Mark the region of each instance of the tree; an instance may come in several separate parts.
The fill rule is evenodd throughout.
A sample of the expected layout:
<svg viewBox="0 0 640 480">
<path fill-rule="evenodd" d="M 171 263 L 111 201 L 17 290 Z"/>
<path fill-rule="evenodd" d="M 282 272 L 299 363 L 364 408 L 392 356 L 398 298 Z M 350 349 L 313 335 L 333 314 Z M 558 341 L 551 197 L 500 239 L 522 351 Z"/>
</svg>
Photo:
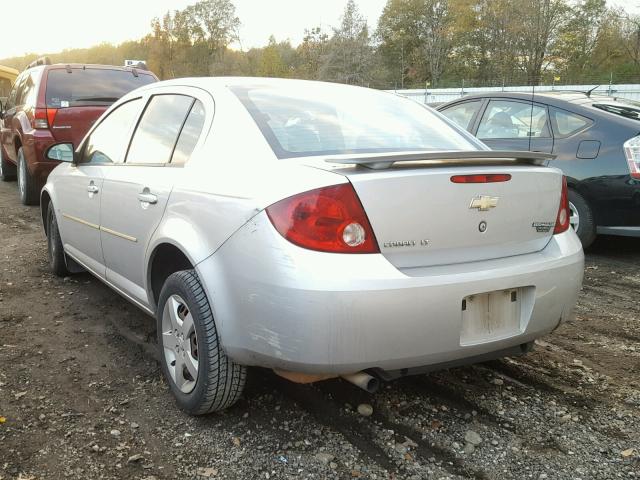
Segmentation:
<svg viewBox="0 0 640 480">
<path fill-rule="evenodd" d="M 348 0 L 341 22 L 340 26 L 334 29 L 334 34 L 329 43 L 328 58 L 320 73 L 326 78 L 336 81 L 351 84 L 366 84 L 369 78 L 369 70 L 371 65 L 372 49 L 366 20 L 360 13 L 354 0 Z"/>
<path fill-rule="evenodd" d="M 546 58 L 550 50 L 554 48 L 559 31 L 565 20 L 569 9 L 564 0 L 514 0 L 513 8 L 519 13 L 520 22 L 516 25 L 513 33 L 517 36 L 517 64 L 525 72 L 528 85 L 534 85 L 539 84 Z"/>
<path fill-rule="evenodd" d="M 424 78 L 424 62 L 425 56 L 422 49 L 420 25 L 419 20 L 423 12 L 423 0 L 388 0 L 379 19 L 376 36 L 379 43 L 378 52 L 383 63 L 391 74 L 389 81 L 401 86 L 405 85 L 405 77 L 413 78 L 417 77 Z"/>
<path fill-rule="evenodd" d="M 297 47 L 297 60 L 298 66 L 297 73 L 301 78 L 318 80 L 322 79 L 321 72 L 325 70 L 324 66 L 328 60 L 327 57 L 329 40 L 329 36 L 319 27 L 315 27 L 310 30 L 306 29 L 302 43 Z"/>
<path fill-rule="evenodd" d="M 268 77 L 286 77 L 288 73 L 288 69 L 282 57 L 279 46 L 274 36 L 270 35 L 268 46 L 263 49 L 261 57 L 260 66 L 258 70 L 258 75 Z"/>
<path fill-rule="evenodd" d="M 581 0 L 570 9 L 571 16 L 565 23 L 559 35 L 555 56 L 563 60 L 565 64 L 565 69 L 568 75 L 584 73 L 590 70 L 596 60 L 594 54 L 609 23 L 612 19 L 609 15 L 605 0 Z"/>
<path fill-rule="evenodd" d="M 418 37 L 422 44 L 429 76 L 433 85 L 439 81 L 450 53 L 452 47 L 453 35 L 453 30 L 452 26 L 453 20 L 450 9 L 449 0 L 424 0 L 422 7 L 422 13 L 419 19 L 419 26 Z"/>
</svg>

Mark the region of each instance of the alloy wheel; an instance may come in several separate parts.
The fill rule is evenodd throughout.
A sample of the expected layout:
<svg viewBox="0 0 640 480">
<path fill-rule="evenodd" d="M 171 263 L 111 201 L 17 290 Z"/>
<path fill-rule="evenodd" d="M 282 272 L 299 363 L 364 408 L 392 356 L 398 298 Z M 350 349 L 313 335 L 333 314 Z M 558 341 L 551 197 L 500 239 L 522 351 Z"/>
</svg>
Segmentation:
<svg viewBox="0 0 640 480">
<path fill-rule="evenodd" d="M 192 315 L 185 301 L 178 295 L 173 294 L 165 303 L 162 320 L 162 339 L 165 361 L 172 379 L 181 392 L 188 394 L 194 389 L 197 381 L 199 368 L 197 336 Z"/>
<path fill-rule="evenodd" d="M 580 222 L 580 218 L 579 213 L 575 205 L 571 202 L 569 202 L 570 218 L 570 224 L 574 230 L 575 231 L 577 231 L 579 227 Z"/>
</svg>

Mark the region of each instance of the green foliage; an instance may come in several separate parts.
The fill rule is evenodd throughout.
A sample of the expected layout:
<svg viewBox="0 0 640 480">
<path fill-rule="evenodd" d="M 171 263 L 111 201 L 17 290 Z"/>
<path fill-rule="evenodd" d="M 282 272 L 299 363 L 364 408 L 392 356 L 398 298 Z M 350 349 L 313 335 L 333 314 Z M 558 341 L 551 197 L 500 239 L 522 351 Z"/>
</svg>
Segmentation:
<svg viewBox="0 0 640 480">
<path fill-rule="evenodd" d="M 424 87 L 551 83 L 559 76 L 562 83 L 640 82 L 640 17 L 627 14 L 623 9 L 608 7 L 606 0 L 388 0 L 379 20 L 376 31 L 372 33 L 355 0 L 345 0 L 345 9 L 339 25 L 327 32 L 318 27 L 307 29 L 303 40 L 297 48 L 272 36 L 266 46 L 243 51 L 230 47 L 239 44 L 239 21 L 232 0 L 202 0 L 182 10 L 171 11 L 152 21 L 150 31 L 140 40 L 114 45 L 104 43 L 90 48 L 67 50 L 49 55 L 55 63 L 93 63 L 122 65 L 125 59 L 146 59 L 148 67 L 162 79 L 190 76 L 233 75 L 288 77 L 333 81 L 381 88 Z M 22 69 L 40 55 L 30 54 L 25 56 L 1 60 L 0 63 Z"/>
</svg>

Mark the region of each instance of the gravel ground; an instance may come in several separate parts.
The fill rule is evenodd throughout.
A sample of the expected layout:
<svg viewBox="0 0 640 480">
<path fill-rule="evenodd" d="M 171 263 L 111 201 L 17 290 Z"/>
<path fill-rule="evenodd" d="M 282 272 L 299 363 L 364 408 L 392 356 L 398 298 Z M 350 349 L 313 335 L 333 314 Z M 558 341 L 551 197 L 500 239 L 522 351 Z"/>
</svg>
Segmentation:
<svg viewBox="0 0 640 480">
<path fill-rule="evenodd" d="M 387 385 L 373 396 L 337 379 L 306 387 L 291 384 L 264 370 L 253 370 L 248 391 L 237 405 L 223 413 L 193 419 L 177 410 L 165 385 L 156 359 L 154 321 L 87 274 L 58 280 L 49 273 L 38 208 L 18 206 L 15 184 L 0 183 L 0 464 L 0 480 L 131 478 L 137 479 L 358 478 L 383 479 L 463 478 L 478 479 L 589 479 L 640 478 L 640 302 L 636 301 L 640 283 L 640 239 L 601 238 L 587 255 L 584 287 L 576 311 L 576 318 L 537 343 L 536 349 L 526 356 L 408 378 Z"/>
</svg>

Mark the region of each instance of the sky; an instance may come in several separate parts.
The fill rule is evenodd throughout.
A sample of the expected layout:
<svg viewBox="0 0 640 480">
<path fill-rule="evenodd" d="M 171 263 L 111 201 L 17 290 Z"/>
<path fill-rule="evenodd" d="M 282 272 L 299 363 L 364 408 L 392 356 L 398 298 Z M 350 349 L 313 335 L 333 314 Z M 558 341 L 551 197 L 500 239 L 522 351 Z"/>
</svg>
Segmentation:
<svg viewBox="0 0 640 480">
<path fill-rule="evenodd" d="M 104 42 L 117 44 L 127 40 L 138 39 L 150 32 L 150 23 L 154 17 L 160 17 L 169 10 L 181 10 L 196 0 L 30 0 L 29 9 L 38 14 L 28 16 L 28 34 L 24 34 L 24 22 L 10 22 L 11 18 L 25 18 L 24 6 L 16 0 L 1 0 L 8 3 L 0 10 L 0 23 L 3 34 L 0 43 L 0 59 L 30 53 L 53 53 L 70 48 L 84 48 Z M 295 46 L 302 41 L 305 29 L 321 25 L 328 30 L 330 26 L 338 24 L 347 0 L 232 0 L 242 24 L 240 31 L 242 49 L 266 45 L 270 35 L 274 34 L 278 41 L 289 39 Z M 358 0 L 360 12 L 367 17 L 370 26 L 374 28 L 387 0 Z"/>
<path fill-rule="evenodd" d="M 28 34 L 25 34 L 25 21 L 14 22 L 9 19 L 16 18 L 25 19 L 24 6 L 17 0 L 2 0 L 7 3 L 0 11 L 0 23 L 3 35 L 0 44 L 0 59 L 27 53 L 54 53 L 69 48 L 84 48 L 104 42 L 115 43 L 138 39 L 149 33 L 151 20 L 155 17 L 160 17 L 168 10 L 182 9 L 196 0 L 30 0 L 29 10 L 38 14 L 27 16 Z M 294 46 L 301 42 L 305 29 L 321 25 L 328 31 L 331 26 L 338 25 L 347 0 L 232 0 L 242 23 L 240 32 L 242 49 L 266 45 L 270 35 L 274 34 L 278 41 L 290 39 Z M 357 0 L 359 8 L 368 20 L 369 26 L 373 30 L 387 0 Z M 609 0 L 610 4 L 623 7 L 630 12 L 640 15 L 640 0 Z"/>
</svg>

